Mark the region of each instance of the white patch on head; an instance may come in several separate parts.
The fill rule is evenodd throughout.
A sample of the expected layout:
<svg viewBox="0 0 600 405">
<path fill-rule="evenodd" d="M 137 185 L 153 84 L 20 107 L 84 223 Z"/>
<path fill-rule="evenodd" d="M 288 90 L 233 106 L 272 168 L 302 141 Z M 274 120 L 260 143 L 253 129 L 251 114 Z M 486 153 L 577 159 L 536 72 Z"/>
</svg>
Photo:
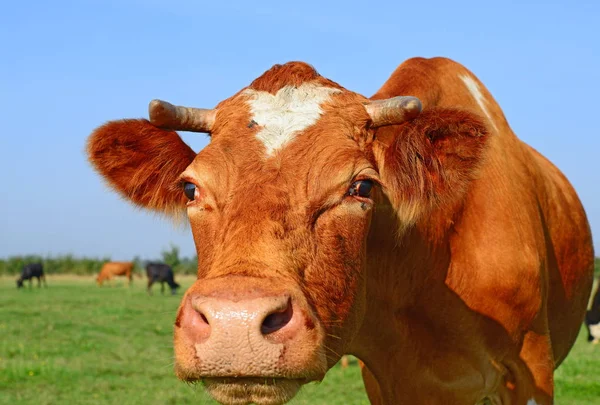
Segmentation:
<svg viewBox="0 0 600 405">
<path fill-rule="evenodd" d="M 242 93 L 250 97 L 248 102 L 252 115 L 252 120 L 262 127 L 255 136 L 265 145 L 267 154 L 270 155 L 275 151 L 294 138 L 299 132 L 316 123 L 322 113 L 321 104 L 329 100 L 332 94 L 341 93 L 341 89 L 321 86 L 312 82 L 307 82 L 298 87 L 290 86 L 283 87 L 274 95 L 267 92 L 250 89 L 245 89 Z"/>
<path fill-rule="evenodd" d="M 593 341 L 594 343 L 598 343 L 599 340 L 600 342 L 600 323 L 596 323 L 598 324 L 589 324 L 588 326 L 590 334 L 594 339 Z"/>
<path fill-rule="evenodd" d="M 534 400 L 536 399 L 531 398 L 533 399 L 528 400 L 528 401 L 526 405 L 540 405 Z"/>
<path fill-rule="evenodd" d="M 486 99 L 482 93 L 478 84 L 473 78 L 467 75 L 459 75 L 459 78 L 463 81 L 473 97 L 477 102 L 480 107 L 488 118 L 489 121 L 496 130 L 497 130 L 495 123 L 490 114 L 485 103 L 486 103 Z"/>
</svg>

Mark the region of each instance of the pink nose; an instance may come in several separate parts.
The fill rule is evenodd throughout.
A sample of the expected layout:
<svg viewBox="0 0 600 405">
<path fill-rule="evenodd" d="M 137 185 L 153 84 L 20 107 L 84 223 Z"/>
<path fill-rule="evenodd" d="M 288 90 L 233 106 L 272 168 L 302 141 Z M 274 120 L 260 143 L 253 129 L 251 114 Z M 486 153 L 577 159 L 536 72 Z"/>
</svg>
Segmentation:
<svg viewBox="0 0 600 405">
<path fill-rule="evenodd" d="M 199 378 L 210 377 L 277 377 L 290 374 L 292 370 L 319 359 L 318 343 L 320 336 L 314 321 L 301 296 L 286 292 L 277 288 L 265 289 L 261 284 L 263 280 L 235 279 L 198 281 L 198 288 L 188 292 L 188 296 L 184 298 L 176 326 L 176 356 L 183 370 L 189 364 Z M 188 363 L 193 358 L 193 364 Z"/>
<path fill-rule="evenodd" d="M 258 342 L 281 343 L 292 338 L 301 325 L 299 310 L 294 311 L 294 306 L 290 297 L 286 295 L 267 297 L 260 297 L 235 301 L 224 298 L 217 298 L 198 295 L 191 298 L 191 307 L 196 313 L 191 315 L 190 331 L 195 337 L 195 343 L 204 346 L 208 350 L 216 342 L 222 339 L 232 342 L 247 339 L 251 342 Z M 228 342 L 220 341 L 220 345 Z"/>
</svg>

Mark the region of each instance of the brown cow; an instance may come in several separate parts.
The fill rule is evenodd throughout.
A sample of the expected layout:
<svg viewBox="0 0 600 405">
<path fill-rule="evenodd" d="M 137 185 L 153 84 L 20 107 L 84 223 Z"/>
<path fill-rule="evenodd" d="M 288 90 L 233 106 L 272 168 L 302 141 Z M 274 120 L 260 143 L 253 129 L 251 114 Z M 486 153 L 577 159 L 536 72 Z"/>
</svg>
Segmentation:
<svg viewBox="0 0 600 405">
<path fill-rule="evenodd" d="M 133 262 L 107 262 L 102 266 L 101 270 L 96 279 L 98 285 L 101 286 L 106 279 L 108 281 L 112 280 L 113 276 L 125 276 L 128 280 L 128 284 L 131 285 L 132 279 L 132 272 L 134 264 Z"/>
<path fill-rule="evenodd" d="M 187 210 L 199 257 L 198 279 L 184 296 L 175 321 L 176 374 L 185 381 L 203 380 L 207 391 L 224 404 L 281 404 L 292 398 L 304 383 L 321 379 L 345 352 L 364 361 L 363 375 L 370 400 L 380 404 L 551 404 L 553 400 L 553 370 L 563 361 L 573 344 L 584 316 L 592 282 L 593 252 L 589 224 L 576 194 L 560 171 L 533 149 L 516 138 L 494 98 L 471 72 L 451 60 L 414 58 L 402 64 L 370 100 L 318 75 L 311 66 L 298 62 L 274 66 L 246 88 L 210 110 L 177 107 L 155 100 L 150 107 L 151 120 L 112 121 L 95 130 L 88 142 L 89 160 L 116 190 L 141 207 L 172 215 Z M 162 128 L 210 132 L 211 143 L 196 155 L 174 131 Z M 560 111 L 572 109 L 571 100 L 556 100 Z"/>
</svg>

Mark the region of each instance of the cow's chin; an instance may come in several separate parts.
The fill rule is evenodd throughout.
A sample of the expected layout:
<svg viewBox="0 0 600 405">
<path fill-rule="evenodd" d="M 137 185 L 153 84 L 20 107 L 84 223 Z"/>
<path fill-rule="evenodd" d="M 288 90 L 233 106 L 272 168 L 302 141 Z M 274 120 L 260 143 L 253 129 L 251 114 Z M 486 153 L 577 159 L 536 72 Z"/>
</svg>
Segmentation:
<svg viewBox="0 0 600 405">
<path fill-rule="evenodd" d="M 221 378 L 213 377 L 211 378 L 204 378 L 203 382 L 207 392 L 217 401 L 226 405 L 243 405 L 247 404 L 268 405 L 276 405 L 283 404 L 291 400 L 297 393 L 305 380 L 301 379 L 269 378 L 252 377 L 244 378 Z"/>
</svg>

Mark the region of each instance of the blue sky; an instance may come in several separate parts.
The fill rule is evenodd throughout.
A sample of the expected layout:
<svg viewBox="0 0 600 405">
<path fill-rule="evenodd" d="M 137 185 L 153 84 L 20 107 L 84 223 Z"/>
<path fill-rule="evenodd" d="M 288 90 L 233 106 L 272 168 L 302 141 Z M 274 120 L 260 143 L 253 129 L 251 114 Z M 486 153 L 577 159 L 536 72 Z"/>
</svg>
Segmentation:
<svg viewBox="0 0 600 405">
<path fill-rule="evenodd" d="M 321 74 L 367 96 L 373 94 L 401 61 L 414 56 L 447 56 L 465 65 L 483 81 L 500 104 L 517 135 L 553 161 L 573 183 L 587 211 L 596 240 L 596 250 L 600 252 L 600 187 L 599 183 L 600 133 L 596 126 L 600 85 L 600 2 L 594 1 L 444 1 L 412 2 L 320 1 L 304 0 L 300 2 L 268 1 L 87 0 L 23 1 L 4 3 L 0 17 L 0 166 L 2 194 L 0 201 L 0 257 L 21 254 L 110 256 L 119 260 L 157 257 L 171 242 L 179 245 L 186 256 L 195 253 L 189 230 L 134 208 L 109 191 L 87 163 L 84 152 L 85 140 L 93 129 L 107 120 L 146 116 L 148 101 L 154 98 L 207 108 L 232 95 L 274 64 L 298 59 L 313 64 Z M 197 151 L 208 142 L 204 134 L 183 134 L 184 139 Z"/>
</svg>

